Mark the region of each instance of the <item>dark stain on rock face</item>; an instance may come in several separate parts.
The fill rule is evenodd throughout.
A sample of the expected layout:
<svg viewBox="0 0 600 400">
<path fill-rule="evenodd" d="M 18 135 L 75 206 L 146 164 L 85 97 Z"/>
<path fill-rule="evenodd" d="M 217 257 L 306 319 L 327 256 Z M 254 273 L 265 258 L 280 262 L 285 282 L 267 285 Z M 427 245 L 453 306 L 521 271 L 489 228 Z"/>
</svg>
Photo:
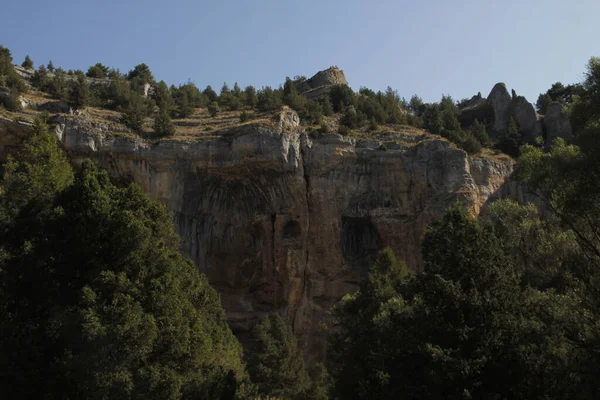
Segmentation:
<svg viewBox="0 0 600 400">
<path fill-rule="evenodd" d="M 283 232 L 283 238 L 286 239 L 292 239 L 300 237 L 301 233 L 301 229 L 299 224 L 297 221 L 291 220 L 292 221 L 288 221 L 284 227 Z"/>
<path fill-rule="evenodd" d="M 381 242 L 376 228 L 369 218 L 359 217 L 348 217 L 342 216 L 341 239 L 341 245 L 344 261 L 350 267 L 366 271 L 370 263 L 373 261 L 381 247 Z"/>
</svg>

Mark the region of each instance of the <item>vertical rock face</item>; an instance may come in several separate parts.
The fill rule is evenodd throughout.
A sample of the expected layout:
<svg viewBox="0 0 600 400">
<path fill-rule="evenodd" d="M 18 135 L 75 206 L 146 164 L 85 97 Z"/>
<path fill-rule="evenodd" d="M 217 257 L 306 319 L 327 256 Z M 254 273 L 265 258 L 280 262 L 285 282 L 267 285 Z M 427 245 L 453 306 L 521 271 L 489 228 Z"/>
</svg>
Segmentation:
<svg viewBox="0 0 600 400">
<path fill-rule="evenodd" d="M 546 136 L 546 148 L 549 148 L 554 140 L 558 138 L 562 138 L 570 142 L 573 138 L 572 128 L 568 116 L 564 110 L 563 105 L 557 102 L 553 102 L 549 106 L 543 119 Z"/>
<path fill-rule="evenodd" d="M 487 123 L 489 128 L 492 139 L 499 139 L 507 134 L 511 118 L 513 118 L 517 124 L 524 141 L 532 143 L 536 141 L 537 138 L 542 136 L 542 128 L 538 120 L 537 114 L 533 105 L 526 100 L 524 96 L 518 96 L 514 90 L 510 95 L 504 83 L 498 83 L 494 87 L 485 101 L 467 102 L 459 117 L 462 123 L 468 125 L 477 119 L 481 122 Z"/>
<path fill-rule="evenodd" d="M 491 106 L 494 112 L 493 132 L 495 133 L 497 137 L 507 134 L 509 123 L 510 123 L 512 98 L 507 89 L 504 83 L 497 83 L 488 96 L 487 101 Z"/>
<path fill-rule="evenodd" d="M 76 162 L 91 157 L 115 176 L 127 178 L 137 182 L 149 196 L 162 202 L 173 212 L 175 224 L 182 238 L 182 249 L 208 277 L 219 291 L 231 325 L 241 337 L 265 314 L 278 310 L 286 317 L 309 357 L 319 357 L 324 351 L 324 334 L 320 327 L 328 321 L 328 310 L 347 293 L 354 292 L 367 273 L 369 264 L 380 249 L 389 246 L 414 269 L 421 268 L 420 242 L 429 224 L 460 199 L 476 214 L 490 197 L 496 195 L 512 171 L 512 161 L 507 158 L 471 157 L 445 140 L 424 133 L 418 136 L 389 133 L 361 141 L 331 134 L 313 140 L 294 126 L 295 116 L 286 115 L 279 126 L 246 125 L 241 130 L 222 132 L 219 136 L 196 142 L 163 141 L 153 144 L 143 140 L 110 135 L 110 127 L 73 116 L 64 118 L 57 131 L 61 142 Z"/>
</svg>

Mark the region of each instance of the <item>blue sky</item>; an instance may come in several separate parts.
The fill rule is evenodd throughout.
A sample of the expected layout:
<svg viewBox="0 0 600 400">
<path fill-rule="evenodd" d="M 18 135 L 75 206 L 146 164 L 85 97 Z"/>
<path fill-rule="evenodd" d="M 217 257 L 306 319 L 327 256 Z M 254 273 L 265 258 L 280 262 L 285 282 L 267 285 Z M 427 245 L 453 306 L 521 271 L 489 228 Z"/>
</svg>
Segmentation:
<svg viewBox="0 0 600 400">
<path fill-rule="evenodd" d="M 351 86 L 357 90 L 362 85 L 379 91 L 391 86 L 408 99 L 414 92 L 427 101 L 436 101 L 445 93 L 457 99 L 470 96 L 480 91 L 485 97 L 496 82 L 502 81 L 532 102 L 555 81 L 570 83 L 581 80 L 587 60 L 593 55 L 600 56 L 600 1 L 596 0 L 415 0 L 409 1 L 375 0 L 369 1 L 307 0 L 303 1 L 271 0 L 206 1 L 192 0 L 101 0 L 41 0 L 15 1 L 5 0 L 1 8 L 0 44 L 10 48 L 16 61 L 20 62 L 29 53 L 36 64 L 50 60 L 66 69 L 85 69 L 98 61 L 126 72 L 138 63 L 145 62 L 150 66 L 156 78 L 177 84 L 191 80 L 202 88 L 209 84 L 218 89 L 225 80 L 232 86 L 236 80 L 240 85 L 277 86 L 288 76 L 309 75 L 335 64 L 344 70 Z"/>
</svg>

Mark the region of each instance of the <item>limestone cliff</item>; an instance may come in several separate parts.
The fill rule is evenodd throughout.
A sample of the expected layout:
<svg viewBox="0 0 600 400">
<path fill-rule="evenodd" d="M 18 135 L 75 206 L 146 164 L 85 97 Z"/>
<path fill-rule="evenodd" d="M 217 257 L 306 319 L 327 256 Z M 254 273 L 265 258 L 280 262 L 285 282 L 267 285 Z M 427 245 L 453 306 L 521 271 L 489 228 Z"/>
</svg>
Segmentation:
<svg viewBox="0 0 600 400">
<path fill-rule="evenodd" d="M 513 165 L 509 158 L 494 156 L 471 157 L 440 137 L 409 128 L 399 133 L 382 133 L 370 138 L 348 138 L 333 134 L 311 137 L 302 131 L 293 112 L 289 111 L 278 124 L 249 124 L 194 141 L 172 140 L 150 141 L 116 132 L 117 127 L 91 121 L 81 116 L 61 116 L 56 131 L 62 144 L 76 162 L 90 157 L 116 176 L 136 181 L 149 196 L 162 202 L 173 212 L 175 224 L 182 238 L 182 248 L 207 275 L 219 291 L 233 329 L 242 336 L 264 314 L 277 310 L 287 317 L 308 355 L 319 355 L 323 349 L 322 323 L 327 321 L 327 310 L 345 294 L 353 292 L 366 273 L 369 262 L 380 248 L 389 246 L 414 269 L 420 268 L 420 242 L 428 225 L 460 198 L 476 213 L 488 199 L 504 187 Z M 22 134 L 24 125 L 0 120 L 0 135 L 8 146 Z"/>
</svg>

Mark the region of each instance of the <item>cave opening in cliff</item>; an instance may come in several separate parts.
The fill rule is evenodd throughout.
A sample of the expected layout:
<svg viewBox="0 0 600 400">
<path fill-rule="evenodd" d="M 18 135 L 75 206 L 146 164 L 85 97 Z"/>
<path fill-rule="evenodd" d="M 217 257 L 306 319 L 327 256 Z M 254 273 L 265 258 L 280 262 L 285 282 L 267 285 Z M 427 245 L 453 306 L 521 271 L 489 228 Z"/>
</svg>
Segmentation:
<svg viewBox="0 0 600 400">
<path fill-rule="evenodd" d="M 286 239 L 291 239 L 299 237 L 301 235 L 301 231 L 300 224 L 296 221 L 292 220 L 287 222 L 283 229 L 283 238 Z"/>
<path fill-rule="evenodd" d="M 348 217 L 342 216 L 341 243 L 341 247 L 345 263 L 351 267 L 363 269 L 367 268 L 374 259 L 381 247 L 379 235 L 376 228 L 368 218 L 360 217 Z"/>
</svg>

